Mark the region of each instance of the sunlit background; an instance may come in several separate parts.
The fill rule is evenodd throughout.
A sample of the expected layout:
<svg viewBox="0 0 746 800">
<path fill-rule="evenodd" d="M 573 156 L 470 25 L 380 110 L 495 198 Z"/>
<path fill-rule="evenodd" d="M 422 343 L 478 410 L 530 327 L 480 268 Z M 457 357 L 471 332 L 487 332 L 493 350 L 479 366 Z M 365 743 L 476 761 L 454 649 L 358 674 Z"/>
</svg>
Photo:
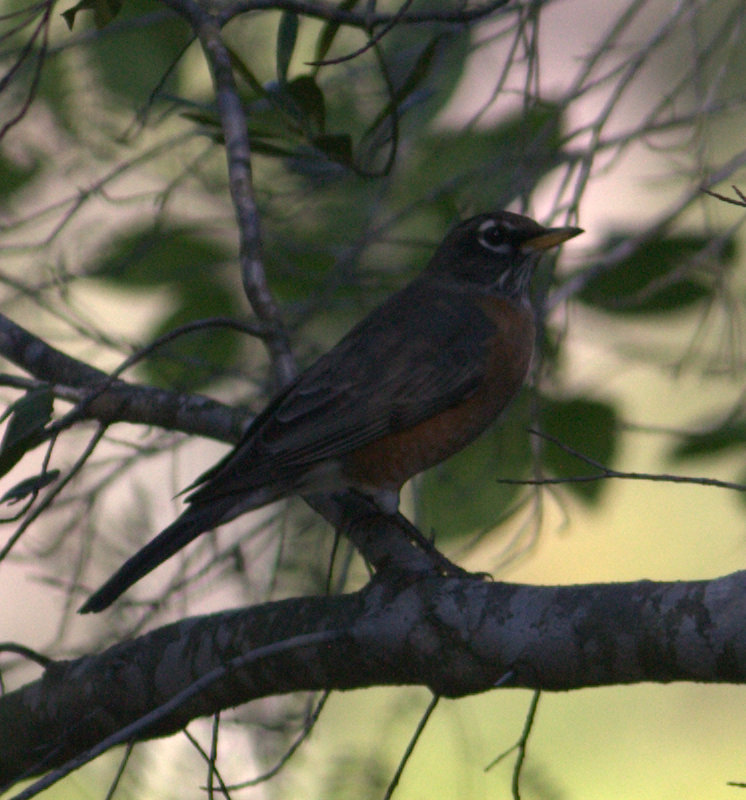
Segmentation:
<svg viewBox="0 0 746 800">
<path fill-rule="evenodd" d="M 626 428 L 612 466 L 619 471 L 684 474 L 743 481 L 744 453 L 733 448 L 673 465 L 671 432 L 704 430 L 744 403 L 743 299 L 746 295 L 746 242 L 738 231 L 738 262 L 729 278 L 728 301 L 705 316 L 701 307 L 646 318 L 607 315 L 575 302 L 554 307 L 550 321 L 560 331 L 564 391 L 614 404 Z M 524 767 L 521 796 L 529 800 L 645 798 L 692 800 L 739 797 L 729 781 L 746 782 L 746 705 L 743 688 L 685 684 L 596 689 L 541 696 Z M 531 504 L 503 532 L 467 549 L 448 551 L 470 569 L 492 569 L 497 579 L 540 584 L 711 578 L 741 569 L 746 561 L 743 494 L 707 486 L 608 479 L 598 503 L 589 504 L 557 486 L 541 492 L 540 513 Z M 696 120 L 687 134 L 691 159 L 685 163 L 680 133 L 663 129 L 597 162 L 579 204 L 578 222 L 587 233 L 565 247 L 559 270 L 564 276 L 587 265 L 610 232 L 642 229 L 711 178 L 704 166 L 724 163 L 741 151 L 746 114 L 736 102 L 728 112 Z M 273 782 L 235 792 L 235 798 L 381 798 L 431 697 L 425 689 L 386 689 L 333 694 L 310 738 Z M 490 769 L 484 769 L 520 738 L 532 694 L 526 691 L 504 690 L 460 700 L 441 700 L 405 770 L 395 796 L 403 799 L 508 798 L 515 752 Z M 57 319 L 54 306 L 43 311 L 8 285 L 1 310 L 61 349 L 110 370 L 122 360 L 117 347 L 101 348 L 75 336 L 71 317 L 108 331 L 113 342 L 139 341 L 172 299 L 167 289 L 144 282 L 138 292 L 89 279 L 69 283 L 70 313 Z M 697 37 L 707 41 L 737 3 L 673 4 L 645 2 L 615 47 L 620 59 L 664 32 L 673 13 L 680 14 L 678 27 L 629 83 L 603 132 L 606 139 L 633 131 L 671 90 L 696 50 Z M 97 508 L 85 524 L 106 532 L 107 514 L 129 527 L 165 525 L 180 509 L 173 495 L 225 450 L 214 443 L 192 443 L 173 460 L 160 457 L 133 471 L 127 485 Z M 538 81 L 545 96 L 565 91 L 627 4 L 580 2 L 550 3 L 541 13 Z M 43 167 L 49 179 L 2 210 L 6 222 L 69 195 L 71 186 L 88 186 L 99 174 L 50 122 L 41 103 L 6 141 L 3 157 L 25 168 L 53 154 L 58 168 Z M 499 21 L 476 28 L 477 46 L 447 109 L 432 123 L 436 129 L 458 128 L 479 114 L 483 126 L 520 108 L 523 84 L 517 67 L 495 103 L 489 102 L 510 43 Z M 0 587 L 0 638 L 44 650 L 60 631 L 62 588 L 48 585 L 49 570 L 28 559 L 3 563 Z M 183 736 L 137 750 L 118 797 L 200 797 L 207 769 Z M 32 252 L 8 246 L 2 274 L 12 276 L 47 258 L 50 280 L 55 279 L 55 259 L 85 260 L 105 244 L 111 216 L 139 218 L 143 204 L 93 200 L 71 221 L 65 238 Z M 221 774 L 239 782 L 268 768 L 251 749 L 257 737 L 225 722 L 221 731 Z M 744 210 L 702 195 L 678 223 L 678 229 L 736 231 Z M 117 764 L 114 753 L 46 792 L 45 797 L 103 797 Z M 721 42 L 725 75 L 703 74 L 719 98 L 742 80 L 746 49 L 743 31 L 734 24 L 730 40 Z M 133 171 L 116 187 L 120 197 L 161 191 L 165 176 L 176 170 L 167 157 L 158 166 Z M 611 80 L 600 83 L 570 106 L 568 128 L 577 131 L 610 103 Z M 202 208 L 184 208 L 176 196 L 172 210 L 183 220 L 205 218 L 230 241 L 232 236 L 226 197 Z M 72 52 L 80 68 L 68 76 L 66 102 L 96 115 L 85 56 Z M 232 588 L 202 582 L 189 605 L 190 614 L 236 604 Z M 105 618 L 65 621 L 66 653 L 85 647 L 106 628 Z M 555 172 L 532 195 L 532 212 L 543 220 L 567 194 Z M 182 93 L 207 91 L 207 76 L 194 47 L 178 71 Z M 275 17 L 257 21 L 250 33 L 272 60 Z M 685 116 L 707 88 L 692 82 L 691 93 L 678 92 L 670 113 Z M 119 552 L 99 550 L 101 578 L 136 546 L 124 541 Z M 33 527 L 22 544 L 27 558 L 48 541 Z M 133 121 L 133 108 L 109 119 L 111 138 Z M 149 516 L 139 507 L 138 499 L 147 489 L 163 499 Z M 215 389 L 221 399 L 232 399 L 243 377 L 238 374 Z M 42 238 L 28 227 L 5 238 L 13 245 Z M 190 729 L 209 750 L 210 723 L 194 723 Z M 29 456 L 6 481 L 9 487 L 33 470 Z M 38 230 L 51 231 L 61 215 L 49 212 L 38 218 Z M 202 168 L 207 186 L 221 155 L 213 151 Z M 13 672 L 9 689 L 35 677 L 35 669 Z M 738 170 L 716 189 L 727 193 L 731 181 L 746 189 Z M 63 44 L 69 34 L 58 20 L 53 40 Z M 105 135 L 91 141 L 98 166 Z M 257 346 L 245 371 L 263 363 Z M 80 21 L 73 32 L 82 41 L 90 29 Z M 578 135 L 569 147 L 585 147 L 589 135 Z M 271 721 L 274 699 L 260 716 Z M 325 336 L 338 336 L 338 318 Z M 711 10 L 691 20 L 701 5 Z M 191 146 L 199 170 L 199 146 Z M 121 156 L 112 145 L 112 165 Z M 580 462 L 578 475 L 591 471 Z"/>
</svg>

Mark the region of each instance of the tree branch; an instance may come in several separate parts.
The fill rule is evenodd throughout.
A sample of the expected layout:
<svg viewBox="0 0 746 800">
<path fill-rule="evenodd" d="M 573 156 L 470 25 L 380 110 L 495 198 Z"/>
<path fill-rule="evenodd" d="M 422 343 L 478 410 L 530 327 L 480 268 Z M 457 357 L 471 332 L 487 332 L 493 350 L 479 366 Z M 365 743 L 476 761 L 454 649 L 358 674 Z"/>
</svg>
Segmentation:
<svg viewBox="0 0 746 800">
<path fill-rule="evenodd" d="M 266 696 L 298 691 L 360 688 L 375 685 L 425 685 L 438 695 L 457 697 L 505 686 L 560 691 L 585 687 L 650 682 L 694 681 L 713 683 L 746 683 L 746 571 L 709 581 L 653 582 L 574 586 L 530 586 L 433 577 L 412 581 L 392 581 L 381 575 L 358 593 L 336 597 L 297 598 L 181 621 L 112 647 L 103 653 L 49 666 L 41 679 L 0 698 L 0 726 L 5 744 L 0 753 L 0 787 L 62 765 L 125 730 L 128 742 L 176 733 L 193 719 Z"/>
<path fill-rule="evenodd" d="M 79 405 L 80 418 L 96 420 L 103 423 L 128 422 L 197 434 L 227 441 L 237 440 L 245 423 L 245 414 L 202 395 L 186 394 L 123 381 L 112 377 L 106 373 L 58 350 L 0 313 L 0 354 L 38 380 L 51 385 L 56 396 Z"/>
<path fill-rule="evenodd" d="M 278 10 L 293 12 L 304 16 L 338 23 L 345 26 L 371 30 L 377 27 L 389 25 L 394 20 L 399 24 L 441 23 L 459 25 L 468 24 L 487 17 L 499 9 L 509 5 L 511 11 L 517 10 L 519 4 L 504 0 L 497 0 L 467 8 L 460 6 L 453 9 L 437 9 L 399 14 L 399 12 L 383 13 L 358 12 L 315 0 L 239 0 L 219 10 L 219 21 L 223 24 L 237 16 L 251 11 Z"/>
<path fill-rule="evenodd" d="M 278 388 L 284 386 L 296 376 L 297 369 L 279 308 L 268 286 L 263 263 L 259 213 L 254 194 L 247 116 L 236 85 L 229 51 L 222 38 L 221 26 L 225 21 L 204 10 L 200 4 L 190 0 L 163 0 L 167 5 L 186 18 L 198 37 L 212 75 L 218 111 L 225 144 L 230 191 L 238 228 L 240 270 L 245 293 L 257 317 L 269 327 L 265 340 L 267 344 Z"/>
</svg>

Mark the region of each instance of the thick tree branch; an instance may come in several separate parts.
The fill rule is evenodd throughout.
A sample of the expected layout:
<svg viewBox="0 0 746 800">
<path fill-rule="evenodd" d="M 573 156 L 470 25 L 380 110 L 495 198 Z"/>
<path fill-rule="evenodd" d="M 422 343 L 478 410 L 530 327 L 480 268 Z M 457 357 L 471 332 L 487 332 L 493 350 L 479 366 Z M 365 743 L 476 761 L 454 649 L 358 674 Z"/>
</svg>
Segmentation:
<svg viewBox="0 0 746 800">
<path fill-rule="evenodd" d="M 0 355 L 40 381 L 51 385 L 56 396 L 79 405 L 80 419 L 94 419 L 105 424 L 117 422 L 129 422 L 197 434 L 227 441 L 236 441 L 245 422 L 245 414 L 202 395 L 180 393 L 113 379 L 104 372 L 58 350 L 4 316 L 0 314 Z"/>
<path fill-rule="evenodd" d="M 297 691 L 356 688 L 375 685 L 426 685 L 436 694 L 455 697 L 487 691 L 496 685 L 560 691 L 592 686 L 646 682 L 694 681 L 716 683 L 746 683 L 746 571 L 709 581 L 539 587 L 432 577 L 411 581 L 390 581 L 381 575 L 360 592 L 340 597 L 297 598 L 178 622 L 116 646 L 101 654 L 50 665 L 41 679 L 0 699 L 0 727 L 5 745 L 0 752 L 0 786 L 59 766 L 127 727 L 127 740 L 141 740 L 177 732 L 191 720 L 265 696 Z"/>
</svg>

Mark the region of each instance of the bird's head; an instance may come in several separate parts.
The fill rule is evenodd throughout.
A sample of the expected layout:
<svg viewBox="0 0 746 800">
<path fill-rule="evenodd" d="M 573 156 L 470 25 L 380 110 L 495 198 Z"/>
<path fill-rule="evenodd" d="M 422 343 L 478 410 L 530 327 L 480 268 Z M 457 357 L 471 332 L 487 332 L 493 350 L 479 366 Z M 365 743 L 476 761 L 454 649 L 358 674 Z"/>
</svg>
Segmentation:
<svg viewBox="0 0 746 800">
<path fill-rule="evenodd" d="M 449 232 L 433 256 L 427 268 L 427 274 L 434 275 L 471 287 L 479 287 L 488 292 L 518 299 L 526 297 L 533 269 L 541 253 L 583 232 L 581 228 L 571 227 L 548 228 L 527 217 L 507 211 L 496 211 L 475 216 L 461 223 Z"/>
</svg>

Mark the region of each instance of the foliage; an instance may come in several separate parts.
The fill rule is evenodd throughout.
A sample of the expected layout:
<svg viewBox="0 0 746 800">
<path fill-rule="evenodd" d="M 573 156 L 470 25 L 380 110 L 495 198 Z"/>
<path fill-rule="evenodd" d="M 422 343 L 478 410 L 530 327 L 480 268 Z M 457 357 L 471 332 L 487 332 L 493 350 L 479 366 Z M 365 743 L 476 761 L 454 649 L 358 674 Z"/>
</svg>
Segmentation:
<svg viewBox="0 0 746 800">
<path fill-rule="evenodd" d="M 742 158 L 712 145 L 726 112 L 742 114 L 745 96 L 739 81 L 738 8 L 656 10 L 655 33 L 633 27 L 634 9 L 610 11 L 608 27 L 570 73 L 545 77 L 539 21 L 552 4 L 494 3 L 483 8 L 441 2 L 380 8 L 354 0 L 326 4 L 216 4 L 204 15 L 184 0 L 84 0 L 59 8 L 17 0 L 2 21 L 8 114 L 0 122 L 0 193 L 3 311 L 51 345 L 107 372 L 124 365 L 122 378 L 175 392 L 208 394 L 261 411 L 275 388 L 266 377 L 291 350 L 303 367 L 380 301 L 418 273 L 444 232 L 459 217 L 507 205 L 559 222 L 594 217 L 585 194 L 609 164 L 663 150 L 671 180 L 666 200 L 644 208 L 631 224 L 610 201 L 607 228 L 590 230 L 582 265 L 548 261 L 534 282 L 539 332 L 531 383 L 492 430 L 415 484 L 417 526 L 450 550 L 503 536 L 506 560 L 532 545 L 541 526 L 526 534 L 521 513 L 533 514 L 547 482 L 568 507 L 599 508 L 607 496 L 608 476 L 638 428 L 613 385 L 589 386 L 578 380 L 566 354 L 568 327 L 588 318 L 609 335 L 608 362 L 619 354 L 673 374 L 723 375 L 742 385 L 743 353 L 738 351 L 737 309 L 743 302 L 741 223 L 723 224 L 711 211 L 715 200 L 700 193 L 702 174 L 728 179 Z M 37 513 L 45 512 L 61 532 L 43 549 L 49 572 L 71 592 L 86 582 L 91 543 L 80 530 L 108 529 L 118 491 L 167 490 L 162 466 L 157 488 L 137 470 L 175 446 L 152 419 L 105 436 L 106 455 L 78 454 L 83 415 L 65 418 L 82 387 L 11 368 L 1 377 L 7 401 L 0 470 L 9 483 L 0 503 L 26 503 L 2 557 L 13 548 Z M 252 598 L 328 590 L 329 531 L 317 534 L 299 504 L 282 516 L 313 545 L 288 552 L 275 517 L 244 528 L 235 547 L 204 546 L 210 566 Z M 675 473 L 703 463 L 717 471 L 743 451 L 746 429 L 743 397 L 725 396 L 708 418 L 656 429 Z M 274 548 L 281 568 L 257 587 L 245 575 L 250 557 Z M 640 116 L 624 105 L 622 132 L 608 120 L 638 79 L 651 97 Z M 87 299 L 97 293 L 121 299 L 123 314 L 102 319 Z M 489 91 L 479 103 L 464 103 L 483 52 L 492 53 L 480 79 Z M 646 341 L 673 324 L 686 327 L 689 339 L 656 349 Z M 695 31 L 692 62 L 669 64 L 690 24 Z M 232 83 L 219 84 L 210 36 L 220 39 Z M 239 323 L 168 336 L 183 324 L 225 317 Z M 243 121 L 238 132 L 226 124 L 225 95 L 235 97 Z M 340 591 L 350 579 L 350 560 L 337 558 Z M 245 265 L 258 253 L 266 286 Z M 150 522 L 137 517 L 138 541 L 150 533 Z M 231 149 L 246 134 L 249 158 Z M 189 471 L 175 490 L 202 471 L 188 460 Z M 251 205 L 260 224 L 253 229 L 245 212 Z M 162 336 L 169 340 L 151 351 L 146 345 Z M 129 632 L 126 617 L 116 633 Z"/>
</svg>

